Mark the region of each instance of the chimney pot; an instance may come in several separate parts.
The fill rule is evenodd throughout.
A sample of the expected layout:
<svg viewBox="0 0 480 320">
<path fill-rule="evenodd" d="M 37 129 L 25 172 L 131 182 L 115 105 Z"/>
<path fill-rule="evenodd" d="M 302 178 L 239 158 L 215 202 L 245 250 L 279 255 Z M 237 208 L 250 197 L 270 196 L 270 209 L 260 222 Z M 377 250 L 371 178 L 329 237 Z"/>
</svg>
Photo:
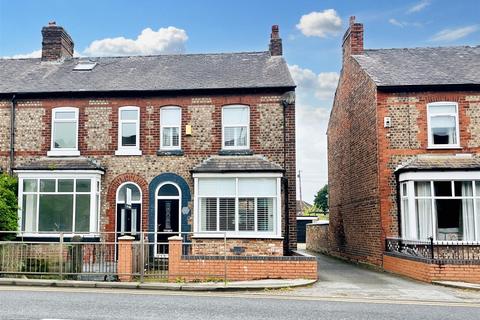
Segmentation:
<svg viewBox="0 0 480 320">
<path fill-rule="evenodd" d="M 60 60 L 64 58 L 69 58 L 73 57 L 74 47 L 73 41 L 65 29 L 60 26 L 57 26 L 55 21 L 50 21 L 47 26 L 43 27 L 41 32 L 43 37 L 42 44 L 42 61 L 55 61 Z"/>
<path fill-rule="evenodd" d="M 359 55 L 363 54 L 364 50 L 364 31 L 363 24 L 356 22 L 355 16 L 351 16 L 349 20 L 349 27 L 345 33 L 343 40 L 343 46 L 342 44 L 343 52 L 343 59 L 351 55 Z"/>
<path fill-rule="evenodd" d="M 270 40 L 269 49 L 271 56 L 281 56 L 283 53 L 282 40 L 279 35 L 279 26 L 277 25 L 273 25 L 271 29 L 271 36 Z"/>
</svg>

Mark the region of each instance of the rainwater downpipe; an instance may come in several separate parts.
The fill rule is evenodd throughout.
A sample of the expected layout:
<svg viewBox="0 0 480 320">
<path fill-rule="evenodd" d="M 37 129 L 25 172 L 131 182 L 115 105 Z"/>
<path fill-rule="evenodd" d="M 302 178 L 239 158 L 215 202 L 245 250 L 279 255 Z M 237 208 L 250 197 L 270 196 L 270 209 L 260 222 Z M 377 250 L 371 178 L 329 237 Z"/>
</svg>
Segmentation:
<svg viewBox="0 0 480 320">
<path fill-rule="evenodd" d="M 287 253 L 290 251 L 289 246 L 289 232 L 290 228 L 289 205 L 288 183 L 287 172 L 287 123 L 286 107 L 287 108 L 289 104 L 287 100 L 282 97 L 281 101 L 283 108 L 283 159 L 284 175 L 282 179 L 284 190 L 284 199 L 285 221 L 284 229 L 285 238 L 285 242 L 288 246 L 283 250 Z"/>
<path fill-rule="evenodd" d="M 14 148 L 15 142 L 15 120 L 16 100 L 16 96 L 14 93 L 11 100 L 10 125 L 10 162 L 9 171 L 10 175 L 13 175 L 14 162 L 14 158 L 15 146 Z"/>
</svg>

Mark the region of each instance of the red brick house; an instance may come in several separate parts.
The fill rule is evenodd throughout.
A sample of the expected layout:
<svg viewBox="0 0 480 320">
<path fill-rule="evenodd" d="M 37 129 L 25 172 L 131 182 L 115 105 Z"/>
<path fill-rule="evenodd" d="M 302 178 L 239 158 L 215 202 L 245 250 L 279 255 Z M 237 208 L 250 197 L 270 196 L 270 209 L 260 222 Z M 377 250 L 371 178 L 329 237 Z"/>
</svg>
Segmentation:
<svg viewBox="0 0 480 320">
<path fill-rule="evenodd" d="M 480 282 L 480 47 L 455 47 L 380 49 L 363 49 L 363 26 L 352 17 L 343 41 L 343 65 L 328 126 L 328 145 L 330 220 L 328 246 L 330 252 L 350 259 L 380 266 L 387 270 L 404 274 L 421 280 L 456 279 Z"/>
<path fill-rule="evenodd" d="M 282 45 L 277 26 L 272 27 L 269 51 L 259 52 L 84 58 L 73 58 L 74 42 L 63 28 L 52 23 L 42 29 L 42 57 L 37 59 L 0 59 L 0 168 L 19 177 L 19 233 L 25 237 L 57 237 L 62 232 L 67 238 L 77 234 L 93 238 L 99 237 L 101 232 L 136 234 L 140 231 L 195 232 L 197 241 L 214 243 L 218 240 L 207 232 L 226 232 L 229 248 L 238 247 L 243 255 L 281 255 L 296 247 L 295 176 L 295 123 L 294 84 L 282 54 Z M 152 236 L 151 241 L 157 241 L 161 238 Z"/>
</svg>

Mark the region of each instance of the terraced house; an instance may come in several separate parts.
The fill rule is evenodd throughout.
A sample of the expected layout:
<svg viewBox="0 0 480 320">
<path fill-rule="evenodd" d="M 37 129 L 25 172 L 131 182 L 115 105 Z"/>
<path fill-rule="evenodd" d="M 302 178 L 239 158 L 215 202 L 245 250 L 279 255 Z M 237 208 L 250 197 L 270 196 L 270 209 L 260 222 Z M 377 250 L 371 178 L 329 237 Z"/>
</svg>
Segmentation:
<svg viewBox="0 0 480 320">
<path fill-rule="evenodd" d="M 103 231 L 137 236 L 139 231 L 153 232 L 149 241 L 166 241 L 165 234 L 155 236 L 155 232 L 196 232 L 194 241 L 205 243 L 224 243 L 211 232 L 226 233 L 228 254 L 281 256 L 296 247 L 295 212 L 295 123 L 294 84 L 282 54 L 282 45 L 277 26 L 272 27 L 269 51 L 259 52 L 84 58 L 73 58 L 74 43 L 64 28 L 52 23 L 42 29 L 42 57 L 37 59 L 0 59 L 0 167 L 6 172 L 12 172 L 19 177 L 20 235 L 32 238 L 56 238 L 61 233 L 67 238 L 78 234 L 96 240 Z"/>
<path fill-rule="evenodd" d="M 330 222 L 328 239 L 322 240 L 330 252 L 355 260 L 377 265 L 389 270 L 427 281 L 444 279 L 480 282 L 480 47 L 461 46 L 457 47 L 379 49 L 364 49 L 363 26 L 352 17 L 343 41 L 343 65 L 328 128 Z"/>
</svg>

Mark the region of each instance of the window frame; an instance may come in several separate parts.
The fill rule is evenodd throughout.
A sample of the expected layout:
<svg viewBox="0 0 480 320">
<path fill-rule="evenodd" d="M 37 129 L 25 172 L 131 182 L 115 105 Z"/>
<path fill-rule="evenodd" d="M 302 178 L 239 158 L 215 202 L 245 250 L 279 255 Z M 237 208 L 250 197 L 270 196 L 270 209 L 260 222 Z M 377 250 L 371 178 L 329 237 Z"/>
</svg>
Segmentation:
<svg viewBox="0 0 480 320">
<path fill-rule="evenodd" d="M 227 150 L 248 150 L 250 147 L 250 106 L 241 104 L 235 104 L 233 105 L 226 105 L 222 107 L 221 123 L 222 137 L 222 149 Z M 225 128 L 245 127 L 246 125 L 247 130 L 246 134 L 247 140 L 245 146 L 225 146 Z M 233 125 L 225 126 L 224 115 L 225 110 L 232 109 L 237 109 L 240 108 L 247 108 L 248 119 L 247 124 L 240 123 Z"/>
<path fill-rule="evenodd" d="M 182 123 L 182 108 L 178 106 L 164 106 L 160 108 L 160 150 L 181 150 Z M 178 128 L 178 135 L 179 133 L 178 142 L 178 146 L 164 146 L 163 141 L 163 129 L 165 129 L 166 128 Z M 179 111 L 180 121 L 178 125 L 179 126 L 172 126 L 168 125 L 168 126 L 162 124 L 162 111 L 164 111 L 165 110 L 177 110 Z M 170 141 L 172 145 L 173 143 L 173 137 L 172 135 Z"/>
<path fill-rule="evenodd" d="M 441 101 L 443 102 L 433 102 L 427 104 L 427 129 L 428 149 L 453 149 L 460 148 L 460 141 L 459 118 L 459 106 L 457 102 Z M 438 106 L 455 106 L 455 113 L 452 112 L 448 113 L 436 114 L 435 116 L 455 116 L 455 122 L 456 128 L 455 132 L 456 138 L 456 144 L 434 144 L 433 139 L 431 123 L 431 119 L 432 117 L 430 109 L 431 107 L 435 107 Z"/>
<path fill-rule="evenodd" d="M 118 109 L 118 126 L 117 139 L 118 141 L 117 146 L 117 150 L 115 151 L 115 155 L 142 155 L 142 152 L 140 148 L 140 108 L 136 106 L 123 106 Z M 136 123 L 136 142 L 135 146 L 122 146 L 122 123 Z M 137 111 L 137 119 L 133 120 L 121 120 L 122 111 Z"/>
<path fill-rule="evenodd" d="M 281 229 L 282 213 L 281 200 L 282 196 L 281 189 L 281 173 L 236 173 L 238 174 L 230 173 L 221 174 L 209 173 L 196 173 L 193 175 L 194 179 L 194 225 L 195 237 L 206 238 L 211 238 L 224 237 L 224 235 L 228 238 L 260 238 L 283 239 Z M 244 196 L 239 194 L 239 185 L 238 181 L 242 178 L 270 178 L 275 179 L 275 196 L 266 196 L 262 195 L 254 196 Z M 204 178 L 224 178 L 235 179 L 235 194 L 227 194 L 220 196 L 203 196 L 199 195 L 199 179 Z M 215 231 L 205 231 L 201 230 L 201 211 L 200 204 L 201 198 L 217 198 L 217 222 Z M 220 226 L 219 215 L 220 206 L 218 200 L 222 198 L 235 198 L 235 231 L 219 231 Z M 239 231 L 239 199 L 253 198 L 255 207 L 254 214 L 254 227 L 255 231 Z M 258 214 L 257 203 L 259 198 L 273 198 L 273 211 L 272 231 L 258 231 Z"/>
<path fill-rule="evenodd" d="M 477 205 L 477 200 L 480 200 L 480 190 L 476 190 L 476 181 L 480 181 L 480 171 L 453 171 L 455 172 L 433 171 L 426 172 L 420 171 L 415 172 L 407 172 L 399 174 L 399 185 L 407 184 L 408 211 L 414 214 L 410 213 L 410 226 L 417 233 L 418 226 L 416 223 L 416 199 L 430 199 L 432 208 L 431 219 L 433 232 L 432 236 L 435 244 L 480 244 L 480 209 Z M 475 240 L 437 240 L 437 219 L 436 200 L 441 199 L 473 199 L 473 212 L 474 236 Z M 473 196 L 455 196 L 454 181 L 468 181 L 472 183 L 472 188 Z M 434 181 L 450 181 L 452 189 L 452 196 L 437 196 L 434 192 Z M 430 182 L 431 196 L 416 196 L 414 188 L 415 182 Z M 400 206 L 400 217 L 402 221 L 400 233 L 405 240 L 424 241 L 426 239 L 418 239 L 418 236 L 412 237 L 406 237 L 404 228 L 405 214 L 402 203 Z M 403 194 L 400 194 L 400 200 L 403 198 Z"/>
<path fill-rule="evenodd" d="M 57 171 L 50 172 L 44 171 L 25 171 L 17 172 L 18 176 L 18 229 L 17 233 L 21 236 L 36 237 L 58 237 L 62 234 L 67 237 L 71 237 L 75 235 L 81 235 L 85 237 L 98 237 L 100 228 L 101 192 L 101 175 L 104 173 L 100 171 L 82 172 L 66 170 L 61 172 Z M 66 194 L 73 194 L 72 230 L 60 232 L 50 231 L 39 231 L 39 217 L 40 195 L 43 194 L 57 195 Z M 80 194 L 90 194 L 90 200 L 89 231 L 85 232 L 75 232 L 76 196 Z M 26 231 L 22 230 L 23 222 L 22 220 L 23 216 L 22 208 L 23 204 L 23 197 L 28 194 L 32 194 L 36 195 L 36 225 L 33 231 Z M 58 180 L 69 179 L 74 180 L 74 190 L 71 192 L 58 192 Z M 40 180 L 45 179 L 55 180 L 55 192 L 40 192 Z M 84 192 L 76 191 L 76 180 L 85 180 L 90 180 L 91 192 Z M 37 189 L 33 192 L 28 192 L 23 190 L 23 181 L 28 179 L 37 180 Z"/>
<path fill-rule="evenodd" d="M 50 149 L 47 153 L 47 156 L 80 156 L 80 151 L 78 150 L 79 130 L 79 109 L 75 107 L 57 107 L 52 109 L 51 118 L 51 140 Z M 71 123 L 75 122 L 75 148 L 56 148 L 54 143 L 55 137 L 55 131 L 56 123 Z M 75 119 L 56 119 L 56 114 L 62 112 L 75 112 Z"/>
</svg>

